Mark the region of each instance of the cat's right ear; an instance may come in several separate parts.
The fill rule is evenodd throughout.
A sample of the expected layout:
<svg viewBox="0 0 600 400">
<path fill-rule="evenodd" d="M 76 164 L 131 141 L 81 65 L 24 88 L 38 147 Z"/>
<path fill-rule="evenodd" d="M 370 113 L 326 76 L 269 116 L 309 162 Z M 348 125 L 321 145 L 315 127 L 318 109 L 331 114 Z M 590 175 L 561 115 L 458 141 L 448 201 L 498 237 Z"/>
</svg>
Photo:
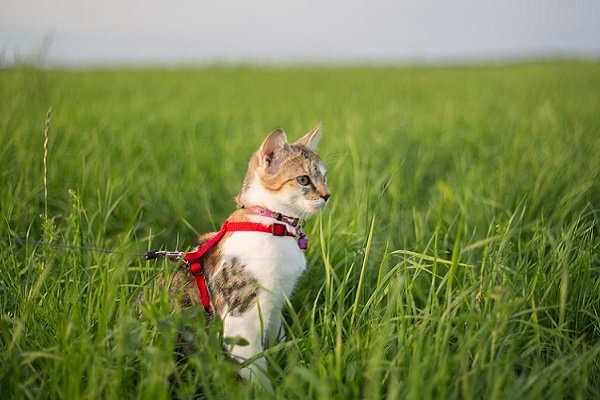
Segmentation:
<svg viewBox="0 0 600 400">
<path fill-rule="evenodd" d="M 312 150 L 312 151 L 316 151 L 316 147 L 321 135 L 322 123 L 323 122 L 319 122 L 313 129 L 307 133 L 302 137 L 294 143 L 305 147 Z"/>
<path fill-rule="evenodd" d="M 270 133 L 261 146 L 258 153 L 261 166 L 267 169 L 270 172 L 275 171 L 279 153 L 285 149 L 288 145 L 287 137 L 283 129 L 277 128 Z"/>
</svg>

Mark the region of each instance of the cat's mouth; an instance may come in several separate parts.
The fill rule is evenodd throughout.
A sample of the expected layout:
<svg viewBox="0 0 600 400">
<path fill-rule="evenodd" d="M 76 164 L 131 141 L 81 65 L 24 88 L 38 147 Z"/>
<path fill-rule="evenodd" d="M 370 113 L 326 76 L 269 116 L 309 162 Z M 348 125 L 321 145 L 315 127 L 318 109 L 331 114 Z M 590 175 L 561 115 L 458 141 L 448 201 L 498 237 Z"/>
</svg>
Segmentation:
<svg viewBox="0 0 600 400">
<path fill-rule="evenodd" d="M 305 211 L 309 214 L 303 218 L 307 218 L 320 211 L 324 209 L 328 202 L 326 199 L 321 198 L 319 199 L 311 200 L 309 201 Z"/>
</svg>

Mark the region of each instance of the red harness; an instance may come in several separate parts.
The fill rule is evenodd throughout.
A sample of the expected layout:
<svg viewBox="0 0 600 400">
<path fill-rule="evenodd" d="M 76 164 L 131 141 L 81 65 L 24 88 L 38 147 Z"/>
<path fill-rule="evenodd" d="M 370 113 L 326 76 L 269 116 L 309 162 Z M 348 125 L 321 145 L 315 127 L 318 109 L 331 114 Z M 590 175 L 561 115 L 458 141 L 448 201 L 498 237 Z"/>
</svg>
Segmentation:
<svg viewBox="0 0 600 400">
<path fill-rule="evenodd" d="M 219 232 L 197 250 L 184 254 L 184 261 L 189 265 L 191 274 L 194 276 L 200 295 L 202 304 L 207 311 L 210 312 L 211 304 L 210 298 L 206 282 L 203 268 L 200 262 L 201 258 L 214 246 L 221 240 L 226 233 L 243 231 L 260 232 L 270 233 L 274 236 L 286 236 L 293 237 L 297 235 L 288 231 L 285 224 L 277 223 L 270 225 L 264 225 L 260 223 L 252 222 L 234 222 L 224 221 Z"/>
</svg>

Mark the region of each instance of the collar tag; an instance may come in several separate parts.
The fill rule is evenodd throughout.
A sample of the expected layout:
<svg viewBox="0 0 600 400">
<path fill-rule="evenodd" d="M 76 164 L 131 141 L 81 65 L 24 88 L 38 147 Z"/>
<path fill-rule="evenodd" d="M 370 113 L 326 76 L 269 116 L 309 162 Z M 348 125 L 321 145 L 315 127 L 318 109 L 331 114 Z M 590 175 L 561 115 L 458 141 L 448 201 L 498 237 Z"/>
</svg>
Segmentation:
<svg viewBox="0 0 600 400">
<path fill-rule="evenodd" d="M 298 241 L 298 245 L 301 250 L 306 250 L 308 247 L 308 240 L 305 234 L 303 233 L 301 233 L 297 240 Z"/>
</svg>

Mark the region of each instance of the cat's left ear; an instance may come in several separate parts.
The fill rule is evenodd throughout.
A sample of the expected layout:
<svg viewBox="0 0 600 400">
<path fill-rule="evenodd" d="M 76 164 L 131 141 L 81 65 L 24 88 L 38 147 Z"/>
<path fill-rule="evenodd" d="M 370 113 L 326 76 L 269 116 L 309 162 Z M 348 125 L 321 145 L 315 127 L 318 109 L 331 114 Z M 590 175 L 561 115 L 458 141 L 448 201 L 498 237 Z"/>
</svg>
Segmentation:
<svg viewBox="0 0 600 400">
<path fill-rule="evenodd" d="M 312 130 L 307 133 L 302 137 L 295 142 L 294 144 L 303 146 L 313 151 L 316 151 L 316 147 L 321 136 L 322 122 L 319 122 Z"/>
<path fill-rule="evenodd" d="M 277 128 L 270 133 L 261 146 L 258 153 L 260 164 L 270 172 L 276 170 L 280 157 L 280 153 L 288 147 L 287 137 L 283 129 Z"/>
</svg>

